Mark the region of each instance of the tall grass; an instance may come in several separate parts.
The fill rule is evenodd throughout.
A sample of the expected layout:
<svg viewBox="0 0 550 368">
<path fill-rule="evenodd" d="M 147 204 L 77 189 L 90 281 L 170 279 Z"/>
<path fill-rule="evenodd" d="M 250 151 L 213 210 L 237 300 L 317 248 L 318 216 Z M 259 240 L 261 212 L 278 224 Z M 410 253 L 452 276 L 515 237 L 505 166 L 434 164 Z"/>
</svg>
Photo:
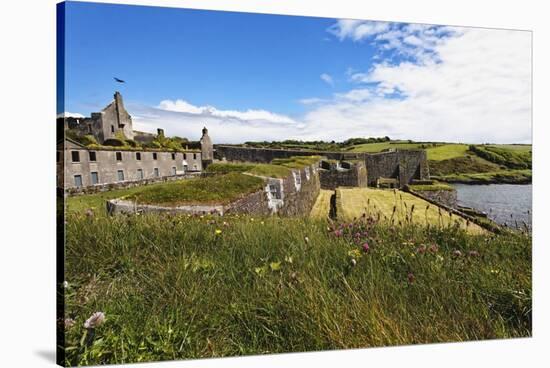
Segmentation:
<svg viewBox="0 0 550 368">
<path fill-rule="evenodd" d="M 528 234 L 514 233 L 498 235 L 470 235 L 457 228 L 428 228 L 410 224 L 398 227 L 377 223 L 375 219 L 362 217 L 355 223 L 330 224 L 325 221 L 298 218 L 200 217 L 158 215 L 125 216 L 109 218 L 74 212 L 67 217 L 66 260 L 66 315 L 77 323 L 67 329 L 67 364 L 74 365 L 117 363 L 350 348 L 531 336 L 531 240 Z M 84 343 L 84 321 L 95 311 L 105 312 L 106 322 L 97 329 L 91 344 Z"/>
</svg>

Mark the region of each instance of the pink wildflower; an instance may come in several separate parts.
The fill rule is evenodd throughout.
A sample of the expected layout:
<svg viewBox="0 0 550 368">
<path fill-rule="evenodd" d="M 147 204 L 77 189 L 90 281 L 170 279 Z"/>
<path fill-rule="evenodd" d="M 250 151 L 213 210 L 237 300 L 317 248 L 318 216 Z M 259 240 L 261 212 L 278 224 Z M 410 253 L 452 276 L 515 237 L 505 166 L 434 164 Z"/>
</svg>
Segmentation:
<svg viewBox="0 0 550 368">
<path fill-rule="evenodd" d="M 86 320 L 84 324 L 84 327 L 88 329 L 92 329 L 97 327 L 101 325 L 105 320 L 105 316 L 103 312 L 94 312 L 91 317 Z"/>
<path fill-rule="evenodd" d="M 415 277 L 413 273 L 409 272 L 407 276 L 408 281 L 409 283 L 413 283 L 415 281 Z"/>
<path fill-rule="evenodd" d="M 362 248 L 365 253 L 369 251 L 370 248 L 367 242 L 365 242 L 362 247 Z"/>
</svg>

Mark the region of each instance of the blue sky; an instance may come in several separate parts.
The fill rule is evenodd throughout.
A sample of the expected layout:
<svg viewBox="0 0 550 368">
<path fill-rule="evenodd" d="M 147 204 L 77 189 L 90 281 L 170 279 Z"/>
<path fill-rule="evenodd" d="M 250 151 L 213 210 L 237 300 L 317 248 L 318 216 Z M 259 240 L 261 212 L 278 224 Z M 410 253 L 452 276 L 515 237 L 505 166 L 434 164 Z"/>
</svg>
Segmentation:
<svg viewBox="0 0 550 368">
<path fill-rule="evenodd" d="M 488 30 L 377 22 L 119 5 L 70 2 L 66 4 L 65 84 L 66 92 L 64 112 L 87 116 L 108 104 L 115 90 L 122 92 L 136 129 L 154 131 L 157 126 L 165 128 L 169 134 L 198 138 L 201 125 L 208 125 L 217 141 L 232 142 L 261 139 L 344 139 L 351 136 L 385 136 L 425 140 L 523 142 L 530 139 L 530 33 Z M 478 129 L 480 116 L 490 120 L 491 129 Z M 495 132 L 504 126 L 516 127 L 506 134 Z M 126 80 L 127 84 L 117 84 L 113 76 Z M 475 120 L 457 127 L 460 120 Z M 497 65 L 486 65 L 495 58 Z M 512 62 L 503 59 L 514 55 Z M 521 65 L 510 69 L 513 62 Z"/>
</svg>

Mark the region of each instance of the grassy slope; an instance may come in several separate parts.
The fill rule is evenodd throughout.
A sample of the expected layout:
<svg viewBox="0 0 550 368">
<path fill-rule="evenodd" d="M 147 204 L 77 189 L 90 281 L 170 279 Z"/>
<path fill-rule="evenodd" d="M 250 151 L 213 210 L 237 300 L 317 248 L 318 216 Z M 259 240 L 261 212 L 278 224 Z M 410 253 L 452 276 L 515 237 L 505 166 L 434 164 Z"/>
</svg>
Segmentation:
<svg viewBox="0 0 550 368">
<path fill-rule="evenodd" d="M 303 219 L 228 217 L 220 218 L 152 215 L 108 218 L 72 214 L 67 220 L 66 277 L 69 284 L 66 295 L 67 317 L 75 318 L 76 324 L 67 330 L 67 364 L 112 364 L 144 361 L 351 348 L 531 336 L 531 249 L 529 236 L 519 234 L 471 236 L 457 230 L 426 229 L 413 226 L 340 227 L 343 237 L 327 229 L 327 222 Z M 95 342 L 87 350 L 79 344 L 84 333 L 83 322 L 95 311 L 105 311 L 106 322 L 96 330 Z M 421 252 L 422 245 L 438 244 L 434 251 Z M 365 254 L 359 250 L 366 240 L 371 249 Z M 358 262 L 356 267 L 349 266 L 352 257 Z M 480 255 L 467 255 L 474 250 Z"/>
<path fill-rule="evenodd" d="M 393 190 L 389 190 L 366 188 L 339 188 L 337 198 L 342 203 L 337 203 L 338 209 L 344 213 L 338 213 L 338 217 L 348 221 L 354 218 L 358 218 L 365 213 L 371 216 L 376 216 L 380 214 L 381 218 L 389 222 L 393 219 L 394 223 L 400 222 L 404 224 L 408 222 L 424 225 L 428 224 L 432 226 L 442 226 L 444 227 L 456 224 L 472 233 L 476 234 L 485 232 L 482 228 L 475 224 L 469 223 L 456 215 L 452 216 L 446 211 L 440 210 L 435 206 L 409 193 Z M 411 219 L 410 213 L 414 204 L 414 208 Z"/>
<path fill-rule="evenodd" d="M 313 207 L 310 214 L 311 218 L 326 219 L 329 214 L 330 210 L 330 199 L 334 191 L 321 189 L 319 194 Z"/>
<path fill-rule="evenodd" d="M 147 204 L 157 204 L 161 205 L 174 206 L 186 204 L 220 203 L 228 203 L 240 197 L 245 194 L 260 190 L 264 185 L 264 181 L 260 178 L 235 172 L 231 172 L 227 174 L 203 178 L 199 178 L 180 181 L 169 182 L 162 185 L 151 187 L 146 186 L 139 190 L 125 196 L 123 198 Z"/>
<path fill-rule="evenodd" d="M 319 161 L 320 157 L 318 156 L 305 156 L 301 157 L 293 157 L 286 159 L 274 159 L 270 164 L 256 163 L 248 163 L 224 162 L 214 163 L 208 166 L 207 172 L 222 173 L 237 172 L 248 173 L 255 175 L 270 177 L 283 178 L 289 176 L 291 173 L 291 169 L 300 169 L 306 166 L 311 165 Z"/>
</svg>

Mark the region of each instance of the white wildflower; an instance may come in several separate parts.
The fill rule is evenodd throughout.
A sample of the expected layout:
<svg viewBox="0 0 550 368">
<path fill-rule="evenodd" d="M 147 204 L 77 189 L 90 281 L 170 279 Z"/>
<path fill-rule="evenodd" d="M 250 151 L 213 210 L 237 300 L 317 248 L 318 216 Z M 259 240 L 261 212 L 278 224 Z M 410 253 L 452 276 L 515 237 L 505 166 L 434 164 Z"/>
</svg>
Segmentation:
<svg viewBox="0 0 550 368">
<path fill-rule="evenodd" d="M 84 327 L 88 329 L 92 329 L 97 327 L 101 325 L 105 320 L 105 316 L 103 312 L 94 312 L 91 317 L 86 320 L 84 324 Z"/>
</svg>

